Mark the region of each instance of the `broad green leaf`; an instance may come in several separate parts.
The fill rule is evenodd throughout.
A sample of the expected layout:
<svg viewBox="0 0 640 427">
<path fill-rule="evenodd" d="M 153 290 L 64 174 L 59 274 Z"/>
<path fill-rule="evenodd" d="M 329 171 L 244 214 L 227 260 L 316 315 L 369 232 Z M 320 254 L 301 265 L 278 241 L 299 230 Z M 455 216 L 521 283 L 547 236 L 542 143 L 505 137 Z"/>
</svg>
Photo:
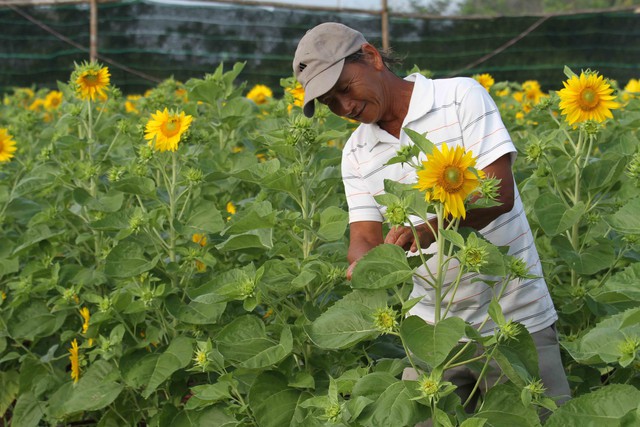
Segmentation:
<svg viewBox="0 0 640 427">
<path fill-rule="evenodd" d="M 503 314 L 502 309 L 497 299 L 493 297 L 490 302 L 488 310 L 488 314 L 495 324 L 499 326 L 503 326 L 506 322 L 505 318 Z"/>
<path fill-rule="evenodd" d="M 409 350 L 416 356 L 427 363 L 433 368 L 437 367 L 443 363 L 450 352 L 464 335 L 465 327 L 465 323 L 462 319 L 454 317 L 446 318 L 434 325 L 428 323 L 418 316 L 410 316 L 403 320 L 400 330 L 400 333 Z"/>
<path fill-rule="evenodd" d="M 457 232 L 453 230 L 443 230 L 445 229 L 437 231 L 445 238 L 445 239 L 452 243 L 459 248 L 461 248 L 465 246 L 465 241 L 463 236 Z"/>
<path fill-rule="evenodd" d="M 574 270 L 579 274 L 591 275 L 611 266 L 616 258 L 615 249 L 612 241 L 603 239 L 600 239 L 593 243 L 588 244 L 578 252 L 574 251 L 569 242 L 564 236 L 559 236 L 552 241 L 560 256 L 572 270 Z"/>
<path fill-rule="evenodd" d="M 622 271 L 615 274 L 605 281 L 603 285 L 590 292 L 591 296 L 595 301 L 620 308 L 620 311 L 630 308 L 637 307 L 640 303 L 640 289 L 637 284 L 640 283 L 640 263 L 635 263 Z"/>
<path fill-rule="evenodd" d="M 106 194 L 100 194 L 94 199 L 90 200 L 87 206 L 92 209 L 102 212 L 109 213 L 113 213 L 118 211 L 121 209 L 124 199 L 124 193 L 117 191 L 111 191 Z"/>
<path fill-rule="evenodd" d="M 130 241 L 122 241 L 115 247 L 114 247 L 106 258 L 105 275 L 115 278 L 127 278 L 138 275 L 142 273 L 150 270 L 155 267 L 161 256 L 159 255 L 149 261 L 145 255 L 143 248 L 134 242 Z"/>
<path fill-rule="evenodd" d="M 262 163 L 252 163 L 247 167 L 237 170 L 232 170 L 229 174 L 237 178 L 242 180 L 259 184 L 262 183 L 266 176 L 274 174 L 278 170 L 280 169 L 280 161 L 277 159 L 272 159 Z"/>
<path fill-rule="evenodd" d="M 279 346 L 279 343 L 267 336 L 264 324 L 256 315 L 247 315 L 238 317 L 224 327 L 217 336 L 215 341 L 218 343 L 218 349 L 225 359 L 238 364 L 242 364 L 247 363 L 253 366 L 261 363 L 265 367 L 280 360 L 270 353 L 279 351 L 273 348 Z M 259 357 L 264 354 L 264 358 Z M 283 353 L 275 355 L 278 356 Z"/>
<path fill-rule="evenodd" d="M 19 387 L 19 375 L 17 371 L 11 370 L 0 372 L 0 419 L 4 418 L 6 412 L 18 395 Z"/>
<path fill-rule="evenodd" d="M 622 173 L 626 164 L 624 156 L 620 155 L 616 155 L 615 157 L 604 159 L 595 159 L 584 168 L 582 172 L 582 177 L 587 186 L 590 190 L 601 189 L 614 184 L 615 182 Z"/>
<path fill-rule="evenodd" d="M 201 200 L 192 209 L 186 224 L 192 233 L 210 233 L 215 234 L 220 232 L 225 226 L 223 219 L 214 202 L 205 200 Z"/>
<path fill-rule="evenodd" d="M 17 427 L 35 427 L 39 425 L 44 413 L 45 403 L 40 401 L 34 396 L 33 392 L 29 391 L 19 395 L 14 407 L 10 425 Z"/>
<path fill-rule="evenodd" d="M 86 372 L 82 374 L 77 384 L 67 383 L 53 395 L 50 402 L 54 414 L 59 417 L 84 411 L 93 411 L 101 409 L 112 403 L 116 399 L 123 389 L 123 385 L 117 382 L 119 378 L 119 371 L 106 361 L 98 360 L 89 366 Z"/>
<path fill-rule="evenodd" d="M 152 179 L 143 177 L 136 177 L 132 177 L 124 178 L 112 184 L 113 188 L 124 193 L 139 195 L 148 195 L 154 192 L 155 188 L 156 188 L 155 183 Z"/>
<path fill-rule="evenodd" d="M 363 257 L 357 263 L 353 273 L 351 284 L 352 288 L 373 289 L 387 289 L 402 284 L 407 281 L 412 277 L 413 271 L 408 264 L 406 252 L 398 246 L 390 244 L 382 244 L 372 249 Z"/>
<path fill-rule="evenodd" d="M 609 364 L 619 362 L 623 357 L 622 346 L 628 337 L 631 339 L 640 337 L 640 308 L 636 308 L 614 315 L 598 323 L 583 336 L 575 341 L 562 341 L 561 344 L 571 355 L 577 361 L 584 364 L 598 364 L 605 363 Z"/>
<path fill-rule="evenodd" d="M 216 245 L 217 249 L 223 252 L 229 252 L 241 250 L 265 250 L 273 248 L 273 228 L 262 228 L 235 235 L 231 236 L 227 240 L 220 244 Z"/>
<path fill-rule="evenodd" d="M 397 382 L 397 378 L 393 375 L 387 372 L 374 372 L 366 375 L 357 381 L 353 388 L 352 395 L 355 397 L 362 396 L 374 400 L 388 388 Z"/>
<path fill-rule="evenodd" d="M 183 336 L 179 336 L 172 341 L 168 347 L 158 358 L 152 374 L 145 389 L 141 393 L 142 397 L 146 399 L 156 390 L 158 386 L 168 379 L 175 371 L 185 367 L 190 363 L 192 355 L 193 340 Z"/>
<path fill-rule="evenodd" d="M 281 361 L 291 353 L 293 346 L 293 340 L 290 327 L 289 326 L 285 326 L 282 331 L 280 338 L 280 342 L 259 352 L 250 358 L 245 360 L 237 366 L 252 369 L 257 369 L 264 368 L 275 365 Z"/>
<path fill-rule="evenodd" d="M 431 154 L 436 146 L 428 139 L 427 139 L 426 135 L 421 134 L 407 127 L 403 128 L 403 130 L 410 138 L 412 142 L 420 148 L 420 150 L 426 154 Z"/>
<path fill-rule="evenodd" d="M 378 309 L 386 306 L 387 297 L 385 291 L 377 291 L 371 292 L 355 290 L 337 302 L 309 325 L 305 326 L 305 330 L 312 341 L 321 348 L 330 349 L 340 349 L 349 347 L 360 341 L 374 338 L 380 334 L 374 324 L 373 313 Z"/>
<path fill-rule="evenodd" d="M 494 356 L 498 364 L 502 370 L 513 383 L 520 387 L 524 387 L 531 379 L 540 377 L 537 353 L 534 341 L 525 327 L 521 326 L 518 334 L 513 338 L 498 344 Z"/>
<path fill-rule="evenodd" d="M 90 227 L 95 230 L 110 231 L 117 231 L 127 229 L 130 227 L 130 220 L 134 211 L 131 208 L 126 210 L 122 210 L 118 212 L 112 213 L 99 220 L 94 221 L 89 224 Z"/>
<path fill-rule="evenodd" d="M 51 230 L 47 225 L 43 224 L 39 224 L 31 228 L 28 228 L 22 235 L 16 247 L 13 252 L 14 254 L 18 253 L 23 250 L 42 241 L 50 239 L 61 235 L 65 232 L 61 230 L 57 231 Z"/>
<path fill-rule="evenodd" d="M 558 408 L 549 418 L 544 427 L 608 427 L 635 426 L 640 425 L 640 416 L 638 412 L 638 405 L 640 401 L 640 391 L 631 385 L 619 384 L 611 384 L 584 395 L 571 399 Z"/>
<path fill-rule="evenodd" d="M 156 366 L 160 355 L 157 353 L 149 353 L 146 349 L 122 357 L 120 361 L 120 366 L 125 384 L 134 389 L 141 389 L 146 385 Z"/>
<path fill-rule="evenodd" d="M 263 268 L 263 273 L 260 278 L 258 285 L 260 289 L 281 296 L 285 296 L 299 290 L 297 284 L 292 282 L 300 275 L 298 262 L 293 259 L 272 259 L 265 262 L 261 268 Z"/>
<path fill-rule="evenodd" d="M 248 398 L 248 402 L 257 423 L 261 427 L 285 427 L 291 425 L 295 410 L 299 400 L 301 393 L 287 385 L 287 378 L 278 372 L 267 371 L 258 376 L 250 388 Z"/>
<path fill-rule="evenodd" d="M 9 322 L 8 326 L 11 336 L 15 339 L 24 339 L 32 341 L 39 337 L 48 337 L 59 329 L 63 324 L 67 316 L 67 312 L 59 311 L 53 314 L 43 301 L 39 300 L 34 300 L 27 306 L 16 312 Z"/>
<path fill-rule="evenodd" d="M 338 240 L 344 236 L 348 221 L 348 213 L 336 206 L 331 206 L 320 213 L 320 227 L 318 230 L 318 236 L 325 241 L 333 241 Z"/>
<path fill-rule="evenodd" d="M 204 400 L 211 402 L 215 402 L 231 398 L 230 389 L 231 384 L 227 381 L 223 381 L 212 384 L 201 385 L 190 388 L 195 397 Z"/>
<path fill-rule="evenodd" d="M 413 400 L 403 381 L 397 379 L 381 393 L 373 403 L 364 408 L 361 415 L 357 420 L 366 426 L 377 427 L 388 427 L 411 426 L 426 418 L 429 412 L 427 407 L 420 404 Z"/>
<path fill-rule="evenodd" d="M 274 190 L 282 191 L 289 194 L 294 197 L 299 197 L 301 182 L 298 174 L 293 171 L 285 169 L 281 169 L 263 179 L 262 185 L 266 188 Z"/>
<path fill-rule="evenodd" d="M 4 258 L 0 258 L 0 278 L 5 275 L 17 272 L 19 269 L 19 261 L 18 256 L 14 258 L 10 258 L 8 259 Z"/>
<path fill-rule="evenodd" d="M 628 234 L 640 234 L 640 215 L 637 213 L 640 212 L 640 197 L 637 197 L 630 200 L 625 204 L 614 214 L 604 218 L 609 225 L 617 231 Z"/>
<path fill-rule="evenodd" d="M 161 426 L 182 427 L 235 427 L 241 425 L 235 418 L 225 412 L 223 408 L 213 407 L 199 410 L 188 411 L 181 411 L 165 424 L 160 423 Z"/>
<path fill-rule="evenodd" d="M 559 197 L 551 193 L 543 193 L 536 201 L 534 205 L 534 210 L 540 225 L 544 232 L 549 236 L 554 236 L 565 231 L 575 224 L 585 212 L 585 205 L 581 202 L 570 208 L 565 205 Z"/>
<path fill-rule="evenodd" d="M 252 204 L 235 214 L 231 219 L 228 226 L 222 234 L 227 235 L 240 234 L 258 229 L 272 228 L 275 224 L 276 220 L 276 213 L 273 209 L 271 203 L 267 202 L 258 202 Z"/>
<path fill-rule="evenodd" d="M 216 324 L 224 312 L 227 303 L 205 303 L 192 301 L 187 304 L 181 301 L 180 297 L 174 294 L 169 296 L 165 301 L 166 306 L 169 313 L 181 321 L 189 324 L 206 325 Z"/>
<path fill-rule="evenodd" d="M 534 427 L 541 426 L 536 411 L 533 406 L 525 407 L 520 399 L 520 390 L 513 386 L 504 384 L 492 387 L 487 393 L 483 405 L 475 417 L 487 419 L 487 425 L 494 427 Z"/>
</svg>

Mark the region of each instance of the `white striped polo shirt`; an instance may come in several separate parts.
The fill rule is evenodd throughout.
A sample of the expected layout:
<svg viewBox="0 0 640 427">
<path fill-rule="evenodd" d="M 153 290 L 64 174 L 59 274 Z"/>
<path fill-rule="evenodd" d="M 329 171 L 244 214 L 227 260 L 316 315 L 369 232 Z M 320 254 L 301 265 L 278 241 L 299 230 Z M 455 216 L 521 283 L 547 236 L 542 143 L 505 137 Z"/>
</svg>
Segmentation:
<svg viewBox="0 0 640 427">
<path fill-rule="evenodd" d="M 461 78 L 430 80 L 419 74 L 412 74 L 405 79 L 415 82 L 408 112 L 402 126 L 423 134 L 438 147 L 444 143 L 451 147 L 462 145 L 477 158 L 476 167 L 481 170 L 505 154 L 510 154 L 513 163 L 517 153 L 494 102 L 486 90 L 473 79 Z M 384 178 L 404 183 L 416 183 L 417 173 L 411 166 L 399 164 L 384 166 L 401 146 L 412 143 L 403 131 L 398 140 L 375 124 L 361 124 L 351 136 L 343 149 L 342 173 L 349 209 L 350 222 L 367 221 L 383 221 L 386 208 L 377 203 L 374 196 L 384 193 Z M 539 258 L 518 191 L 514 187 L 515 197 L 513 209 L 499 217 L 478 232 L 497 246 L 509 246 L 509 254 L 524 260 L 535 279 L 512 281 L 508 283 L 500 303 L 506 318 L 521 322 L 532 333 L 545 328 L 558 319 L 544 279 Z M 497 279 L 474 273 L 464 274 L 448 316 L 458 316 L 476 327 L 484 320 L 493 291 L 483 280 L 492 281 Z M 432 322 L 434 317 L 433 289 L 414 275 L 414 285 L 411 297 L 424 297 L 410 312 Z M 458 274 L 458 264 L 454 260 L 449 265 L 444 290 L 448 289 Z M 490 320 L 480 333 L 490 334 L 496 326 Z M 435 253 L 435 245 L 431 245 L 424 253 Z M 431 272 L 435 269 L 433 256 L 429 261 Z M 417 271 L 421 275 L 428 275 L 424 266 Z M 418 218 L 412 216 L 411 221 L 415 224 L 423 222 Z M 443 302 L 443 307 L 447 306 L 450 295 Z"/>
</svg>

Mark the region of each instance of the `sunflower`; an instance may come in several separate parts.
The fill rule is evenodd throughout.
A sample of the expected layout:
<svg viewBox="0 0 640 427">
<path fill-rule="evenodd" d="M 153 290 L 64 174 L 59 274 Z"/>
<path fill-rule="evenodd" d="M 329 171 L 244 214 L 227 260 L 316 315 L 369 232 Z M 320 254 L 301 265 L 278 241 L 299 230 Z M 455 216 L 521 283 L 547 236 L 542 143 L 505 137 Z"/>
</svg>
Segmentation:
<svg viewBox="0 0 640 427">
<path fill-rule="evenodd" d="M 472 78 L 479 82 L 488 92 L 495 82 L 494 78 L 490 75 L 490 74 L 487 73 L 483 74 L 477 74 L 472 76 Z"/>
<path fill-rule="evenodd" d="M 613 90 L 603 77 L 593 73 L 586 74 L 582 72 L 579 77 L 574 75 L 563 83 L 565 88 L 557 92 L 560 98 L 560 102 L 559 106 L 562 111 L 562 114 L 566 115 L 566 120 L 570 125 L 591 120 L 602 122 L 608 118 L 612 118 L 611 109 L 619 108 L 620 104 L 614 101 Z"/>
<path fill-rule="evenodd" d="M 264 104 L 268 102 L 268 98 L 272 98 L 273 94 L 270 88 L 264 85 L 258 84 L 253 87 L 247 94 L 246 97 L 254 102 L 259 105 Z"/>
<path fill-rule="evenodd" d="M 0 128 L 0 162 L 7 162 L 11 160 L 14 156 L 13 154 L 16 150 L 15 141 L 14 141 L 6 128 Z"/>
<path fill-rule="evenodd" d="M 44 100 L 44 105 L 45 109 L 50 110 L 54 110 L 58 108 L 62 102 L 63 97 L 62 92 L 58 91 L 52 91 L 47 94 L 47 95 Z"/>
<path fill-rule="evenodd" d="M 82 333 L 86 333 L 89 327 L 90 319 L 90 313 L 87 307 L 82 307 L 79 311 L 84 321 L 83 325 L 82 326 Z"/>
<path fill-rule="evenodd" d="M 206 246 L 207 242 L 207 238 L 206 235 L 198 233 L 194 233 L 192 236 L 192 241 L 197 244 L 198 244 L 202 247 Z"/>
<path fill-rule="evenodd" d="M 443 143 L 441 152 L 435 147 L 432 153 L 427 155 L 427 160 L 422 162 L 422 169 L 418 170 L 418 183 L 413 187 L 425 192 L 425 197 L 427 201 L 435 200 L 441 202 L 444 206 L 445 215 L 451 214 L 454 218 L 467 217 L 464 203 L 466 199 L 479 185 L 478 176 L 470 169 L 475 166 L 476 161 L 471 152 L 465 152 L 463 147 L 458 146 L 451 150 Z M 480 177 L 485 175 L 478 170 Z"/>
<path fill-rule="evenodd" d="M 139 113 L 138 109 L 137 108 L 137 102 L 141 99 L 141 95 L 134 94 L 132 95 L 127 95 L 125 103 L 125 109 L 127 113 Z"/>
<path fill-rule="evenodd" d="M 533 105 L 539 104 L 541 98 L 546 95 L 541 91 L 541 88 L 539 82 L 535 80 L 528 80 L 522 83 L 522 87 L 524 94 L 524 98 L 528 101 Z"/>
<path fill-rule="evenodd" d="M 626 101 L 633 98 L 640 97 L 640 79 L 630 79 L 626 86 L 624 88 L 623 99 Z"/>
<path fill-rule="evenodd" d="M 93 101 L 97 98 L 105 100 L 106 96 L 105 92 L 110 82 L 110 74 L 107 67 L 103 67 L 97 63 L 91 62 L 77 66 L 72 79 L 76 87 L 76 93 L 78 97 L 84 100 L 89 99 Z"/>
<path fill-rule="evenodd" d="M 71 363 L 71 372 L 70 374 L 75 384 L 78 382 L 80 376 L 79 357 L 79 351 L 77 341 L 78 340 L 74 339 L 71 344 L 71 348 L 68 350 L 70 354 L 69 358 Z"/>
<path fill-rule="evenodd" d="M 298 81 L 293 87 L 289 87 L 284 90 L 291 95 L 292 99 L 292 103 L 288 105 L 288 111 L 290 111 L 294 105 L 300 107 L 304 106 L 303 105 L 305 92 L 303 87 Z"/>
<path fill-rule="evenodd" d="M 162 112 L 158 110 L 156 112 L 148 122 L 145 129 L 145 134 L 144 138 L 149 141 L 149 146 L 154 148 L 158 151 L 176 151 L 182 134 L 186 132 L 190 126 L 192 119 L 192 115 L 186 115 L 182 111 L 178 113 L 171 111 L 170 113 L 166 107 Z"/>
</svg>

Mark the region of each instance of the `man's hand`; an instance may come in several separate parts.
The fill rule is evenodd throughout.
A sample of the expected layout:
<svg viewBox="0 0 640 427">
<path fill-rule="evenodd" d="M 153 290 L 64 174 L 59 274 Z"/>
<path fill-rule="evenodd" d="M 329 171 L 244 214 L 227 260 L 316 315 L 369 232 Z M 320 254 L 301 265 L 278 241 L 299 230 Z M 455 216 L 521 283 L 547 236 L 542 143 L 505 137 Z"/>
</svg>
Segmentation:
<svg viewBox="0 0 640 427">
<path fill-rule="evenodd" d="M 408 251 L 415 252 L 419 249 L 417 245 L 412 231 L 410 227 L 399 226 L 391 228 L 384 241 L 384 243 L 388 243 L 397 245 Z M 431 230 L 427 224 L 422 224 L 415 227 L 420 241 L 420 248 L 426 248 L 432 244 L 435 239 Z"/>
</svg>

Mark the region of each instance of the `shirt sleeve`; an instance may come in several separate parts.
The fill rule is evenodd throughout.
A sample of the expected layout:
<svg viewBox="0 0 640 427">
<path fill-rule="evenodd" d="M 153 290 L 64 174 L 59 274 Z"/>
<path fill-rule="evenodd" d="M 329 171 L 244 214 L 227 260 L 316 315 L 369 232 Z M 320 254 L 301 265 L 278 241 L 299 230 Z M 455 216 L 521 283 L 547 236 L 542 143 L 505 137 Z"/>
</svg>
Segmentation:
<svg viewBox="0 0 640 427">
<path fill-rule="evenodd" d="M 343 150 L 342 165 L 341 164 L 342 174 L 342 178 L 349 210 L 349 223 L 364 221 L 371 221 L 382 222 L 384 219 L 372 194 L 366 182 L 360 173 L 357 164 L 350 151 L 347 144 Z"/>
<path fill-rule="evenodd" d="M 505 154 L 510 153 L 512 165 L 515 160 L 517 151 L 501 118 L 500 113 L 495 103 L 487 91 L 478 82 L 472 81 L 470 87 L 463 96 L 458 111 L 459 121 L 461 126 L 464 146 L 467 151 L 471 151 L 477 160 L 476 169 L 483 169 Z"/>
</svg>

